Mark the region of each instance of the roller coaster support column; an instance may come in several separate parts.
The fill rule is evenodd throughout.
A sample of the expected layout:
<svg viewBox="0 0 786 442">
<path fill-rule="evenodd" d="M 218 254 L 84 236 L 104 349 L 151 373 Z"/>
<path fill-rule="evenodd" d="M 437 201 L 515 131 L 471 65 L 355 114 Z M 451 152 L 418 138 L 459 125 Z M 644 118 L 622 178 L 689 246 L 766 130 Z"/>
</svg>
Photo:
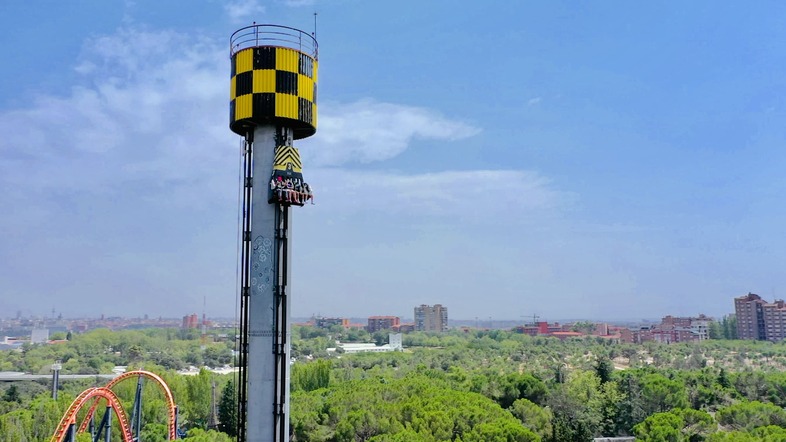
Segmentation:
<svg viewBox="0 0 786 442">
<path fill-rule="evenodd" d="M 105 413 L 98 427 L 98 431 L 93 435 L 93 442 L 99 442 L 102 432 L 104 432 L 105 438 L 104 436 L 105 442 L 111 442 L 111 423 L 112 407 L 108 405 L 106 409 Z"/>
<path fill-rule="evenodd" d="M 111 442 L 111 430 L 112 424 L 111 426 L 112 418 L 112 410 L 111 406 L 107 406 L 106 411 L 105 418 L 106 422 L 105 437 L 105 442 Z"/>
<path fill-rule="evenodd" d="M 66 433 L 66 435 L 64 439 L 64 442 L 75 442 L 76 438 L 76 423 L 71 423 Z"/>
<path fill-rule="evenodd" d="M 179 439 L 180 438 L 179 431 L 180 431 L 178 425 L 179 415 L 179 411 L 177 406 L 175 406 L 174 415 L 174 423 L 175 435 L 175 439 Z"/>
<path fill-rule="evenodd" d="M 139 440 L 141 428 L 142 414 L 142 401 L 141 399 L 143 383 L 143 377 L 141 374 L 138 379 L 135 396 L 133 404 L 132 416 L 130 424 L 134 437 Z"/>
</svg>

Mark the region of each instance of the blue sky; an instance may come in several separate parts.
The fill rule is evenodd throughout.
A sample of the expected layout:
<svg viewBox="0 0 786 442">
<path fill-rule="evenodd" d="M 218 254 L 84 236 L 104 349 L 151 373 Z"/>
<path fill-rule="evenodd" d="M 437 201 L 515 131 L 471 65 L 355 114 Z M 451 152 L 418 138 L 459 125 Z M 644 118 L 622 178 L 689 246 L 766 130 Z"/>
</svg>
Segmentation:
<svg viewBox="0 0 786 442">
<path fill-rule="evenodd" d="M 2 2 L 0 9 L 2 63 L 0 73 L 0 316 L 49 314 L 53 308 L 67 316 L 122 315 L 179 316 L 207 308 L 208 315 L 232 316 L 236 308 L 236 254 L 239 139 L 228 128 L 229 65 L 227 40 L 233 31 L 254 21 L 313 30 L 313 12 L 318 12 L 317 36 L 320 44 L 319 123 L 317 135 L 299 143 L 306 176 L 317 192 L 316 205 L 296 210 L 294 224 L 293 315 L 362 316 L 387 314 L 411 317 L 414 305 L 443 303 L 453 318 L 517 319 L 537 314 L 544 318 L 631 319 L 704 313 L 719 316 L 734 310 L 732 298 L 752 291 L 769 299 L 786 297 L 784 223 L 786 111 L 786 5 L 774 1 L 743 4 L 708 2 L 482 2 L 252 1 Z"/>
</svg>

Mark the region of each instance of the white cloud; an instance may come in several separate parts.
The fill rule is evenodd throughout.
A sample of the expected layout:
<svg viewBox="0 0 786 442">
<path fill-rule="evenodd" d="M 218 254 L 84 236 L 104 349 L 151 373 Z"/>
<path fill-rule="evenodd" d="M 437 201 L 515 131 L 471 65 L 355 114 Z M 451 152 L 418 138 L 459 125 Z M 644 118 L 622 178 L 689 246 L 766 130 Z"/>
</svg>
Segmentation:
<svg viewBox="0 0 786 442">
<path fill-rule="evenodd" d="M 449 141 L 462 139 L 478 134 L 480 129 L 469 124 L 450 119 L 430 109 L 405 105 L 379 102 L 370 99 L 366 99 L 347 104 L 335 103 L 320 104 L 318 136 L 312 143 L 316 146 L 305 154 L 313 164 L 319 166 L 339 165 L 350 162 L 365 163 L 393 158 L 406 150 L 414 139 L 444 140 Z"/>
<path fill-rule="evenodd" d="M 315 0 L 284 0 L 284 4 L 287 6 L 292 7 L 298 7 L 309 6 L 315 4 Z"/>
<path fill-rule="evenodd" d="M 527 103 L 528 105 L 533 106 L 539 104 L 542 100 L 542 98 L 540 97 L 535 97 L 530 99 L 529 99 Z"/>
<path fill-rule="evenodd" d="M 232 1 L 228 1 L 224 6 L 224 9 L 230 20 L 234 23 L 248 22 L 252 21 L 265 13 L 265 7 L 259 4 L 258 0 L 236 0 Z"/>
<path fill-rule="evenodd" d="M 30 108 L 10 111 L 0 115 L 0 168 L 8 185 L 34 190 L 43 190 L 57 183 L 67 183 L 59 189 L 90 193 L 100 189 L 123 188 L 132 183 L 145 182 L 145 187 L 156 187 L 171 183 L 182 183 L 197 177 L 205 177 L 192 190 L 196 193 L 209 194 L 210 177 L 217 175 L 215 163 L 226 157 L 230 168 L 235 150 L 227 124 L 227 73 L 226 48 L 217 43 L 170 32 L 152 32 L 135 29 L 122 29 L 113 35 L 100 37 L 87 43 L 77 69 L 82 75 L 79 83 L 66 96 L 38 96 Z M 20 158 L 36 159 L 23 174 L 15 166 Z"/>
<path fill-rule="evenodd" d="M 521 223 L 528 217 L 542 218 L 571 203 L 573 195 L 553 189 L 549 180 L 534 172 L 509 170 L 490 170 L 450 171 L 420 174 L 407 174 L 339 169 L 316 169 L 308 172 L 306 179 L 315 184 L 316 198 L 319 203 L 318 211 L 325 206 L 332 212 L 353 216 L 359 213 L 403 216 L 409 221 L 412 216 L 422 219 L 448 218 L 453 222 L 460 220 L 464 222 L 490 222 L 492 216 L 497 223 L 500 217 L 509 217 L 508 222 Z"/>
</svg>

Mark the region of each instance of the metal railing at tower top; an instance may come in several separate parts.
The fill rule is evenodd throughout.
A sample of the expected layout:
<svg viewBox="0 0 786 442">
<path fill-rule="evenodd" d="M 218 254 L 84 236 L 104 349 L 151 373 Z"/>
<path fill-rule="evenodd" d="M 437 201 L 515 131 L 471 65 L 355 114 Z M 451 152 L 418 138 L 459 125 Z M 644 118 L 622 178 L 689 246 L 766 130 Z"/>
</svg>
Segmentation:
<svg viewBox="0 0 786 442">
<path fill-rule="evenodd" d="M 303 31 L 293 28 L 284 26 L 267 24 L 256 24 L 239 29 L 230 36 L 230 57 L 244 49 L 261 46 L 275 46 L 284 47 L 297 50 L 311 56 L 316 60 L 318 59 L 318 45 L 314 36 Z"/>
</svg>

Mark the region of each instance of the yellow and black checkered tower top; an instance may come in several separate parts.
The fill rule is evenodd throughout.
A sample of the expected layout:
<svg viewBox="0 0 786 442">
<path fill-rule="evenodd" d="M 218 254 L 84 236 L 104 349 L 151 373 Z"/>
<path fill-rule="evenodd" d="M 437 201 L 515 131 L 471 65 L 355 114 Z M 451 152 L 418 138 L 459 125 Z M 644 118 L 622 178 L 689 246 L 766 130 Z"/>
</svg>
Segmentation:
<svg viewBox="0 0 786 442">
<path fill-rule="evenodd" d="M 230 39 L 231 69 L 230 100 L 230 129 L 240 135 L 245 135 L 258 125 L 274 125 L 293 128 L 293 139 L 307 138 L 315 133 L 317 124 L 317 81 L 318 47 L 315 37 L 297 29 L 274 25 L 255 25 L 237 30 Z"/>
</svg>

